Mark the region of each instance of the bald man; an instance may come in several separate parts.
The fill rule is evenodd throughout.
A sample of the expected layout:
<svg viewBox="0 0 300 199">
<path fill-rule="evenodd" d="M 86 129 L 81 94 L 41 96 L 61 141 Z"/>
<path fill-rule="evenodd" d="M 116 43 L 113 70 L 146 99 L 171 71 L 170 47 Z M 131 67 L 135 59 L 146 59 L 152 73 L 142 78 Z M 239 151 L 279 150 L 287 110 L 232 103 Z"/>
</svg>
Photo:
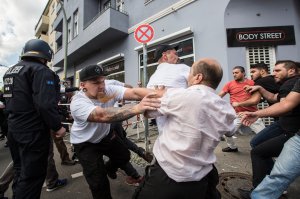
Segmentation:
<svg viewBox="0 0 300 199">
<path fill-rule="evenodd" d="M 167 198 L 178 199 L 198 199 L 205 198 L 216 199 L 221 197 L 216 188 L 218 181 L 218 173 L 214 165 L 216 158 L 214 154 L 214 150 L 223 135 L 232 136 L 234 127 L 235 112 L 231 105 L 216 94 L 215 90 L 221 81 L 223 72 L 219 63 L 213 59 L 206 58 L 195 62 L 191 68 L 188 79 L 188 88 L 168 88 L 161 99 L 161 107 L 156 111 L 146 113 L 148 117 L 167 116 L 161 133 L 156 140 L 153 149 L 156 160 L 151 166 L 147 168 L 145 180 L 135 192 L 133 198 L 150 199 L 150 198 L 163 199 Z"/>
</svg>

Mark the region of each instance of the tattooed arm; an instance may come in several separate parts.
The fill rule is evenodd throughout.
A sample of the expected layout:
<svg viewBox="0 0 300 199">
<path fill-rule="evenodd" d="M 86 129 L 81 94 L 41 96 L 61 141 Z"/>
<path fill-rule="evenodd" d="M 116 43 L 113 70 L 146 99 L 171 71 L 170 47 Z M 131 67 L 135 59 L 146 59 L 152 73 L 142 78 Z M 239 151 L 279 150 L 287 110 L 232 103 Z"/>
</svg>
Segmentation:
<svg viewBox="0 0 300 199">
<path fill-rule="evenodd" d="M 146 96 L 139 104 L 135 105 L 128 105 L 118 108 L 113 107 L 107 108 L 96 107 L 91 113 L 88 118 L 87 120 L 90 122 L 95 122 L 110 123 L 115 122 L 122 121 L 134 116 L 135 115 L 143 113 L 147 110 L 155 110 L 160 107 L 160 101 L 156 98 L 156 94 L 154 93 Z"/>
</svg>

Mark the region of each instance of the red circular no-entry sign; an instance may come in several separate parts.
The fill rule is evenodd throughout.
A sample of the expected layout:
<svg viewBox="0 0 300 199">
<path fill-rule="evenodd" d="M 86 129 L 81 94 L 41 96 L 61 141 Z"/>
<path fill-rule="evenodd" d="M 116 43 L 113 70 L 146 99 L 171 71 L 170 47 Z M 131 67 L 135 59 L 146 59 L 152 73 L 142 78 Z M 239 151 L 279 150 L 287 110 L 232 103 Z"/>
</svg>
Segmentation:
<svg viewBox="0 0 300 199">
<path fill-rule="evenodd" d="M 153 27 L 147 24 L 143 24 L 143 25 L 138 26 L 135 31 L 134 34 L 134 36 L 137 42 L 142 43 L 146 43 L 152 40 L 152 39 L 154 35 L 154 31 Z"/>
</svg>

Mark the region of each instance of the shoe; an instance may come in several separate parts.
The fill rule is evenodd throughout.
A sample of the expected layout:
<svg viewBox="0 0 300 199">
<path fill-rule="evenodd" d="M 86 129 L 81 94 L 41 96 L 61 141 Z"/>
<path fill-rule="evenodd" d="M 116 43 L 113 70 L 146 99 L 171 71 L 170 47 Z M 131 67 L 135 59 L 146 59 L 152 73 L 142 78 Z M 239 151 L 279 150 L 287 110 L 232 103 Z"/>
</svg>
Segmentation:
<svg viewBox="0 0 300 199">
<path fill-rule="evenodd" d="M 286 189 L 282 194 L 283 195 L 287 195 L 288 193 Z"/>
<path fill-rule="evenodd" d="M 67 179 L 58 179 L 56 183 L 53 187 L 50 187 L 45 190 L 48 192 L 50 192 L 65 186 L 67 183 Z"/>
<path fill-rule="evenodd" d="M 222 135 L 220 138 L 220 141 L 225 141 L 225 139 Z"/>
<path fill-rule="evenodd" d="M 125 183 L 131 186 L 137 186 L 135 187 L 139 186 L 139 185 L 144 179 L 143 175 L 142 177 L 141 175 L 140 177 L 136 179 L 130 176 L 127 176 L 125 180 Z"/>
<path fill-rule="evenodd" d="M 61 165 L 72 166 L 76 164 L 77 163 L 73 160 L 67 160 L 62 162 L 61 161 Z"/>
<path fill-rule="evenodd" d="M 251 193 L 253 189 L 248 190 L 243 188 L 238 188 L 238 191 L 242 199 L 251 199 Z"/>
<path fill-rule="evenodd" d="M 223 148 L 222 151 L 225 152 L 238 152 L 238 148 L 233 149 L 229 147 L 225 147 L 227 148 Z"/>
</svg>

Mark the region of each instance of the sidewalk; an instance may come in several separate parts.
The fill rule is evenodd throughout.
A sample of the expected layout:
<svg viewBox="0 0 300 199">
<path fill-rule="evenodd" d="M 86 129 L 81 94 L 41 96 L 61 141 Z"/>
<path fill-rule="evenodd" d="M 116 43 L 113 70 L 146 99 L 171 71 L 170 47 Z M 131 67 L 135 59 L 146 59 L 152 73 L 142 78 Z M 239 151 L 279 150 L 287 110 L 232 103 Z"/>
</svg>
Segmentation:
<svg viewBox="0 0 300 199">
<path fill-rule="evenodd" d="M 250 156 L 250 151 L 251 149 L 249 143 L 254 134 L 249 134 L 241 135 L 237 135 L 235 140 L 239 150 L 239 152 L 235 153 L 226 153 L 222 152 L 222 148 L 227 147 L 226 141 L 221 141 L 217 147 L 215 153 L 217 157 L 217 161 L 215 164 L 218 170 L 220 176 L 220 180 L 223 180 L 222 176 L 226 176 L 229 175 L 229 177 L 220 183 L 219 187 L 223 198 L 239 198 L 239 193 L 238 195 L 237 189 L 241 187 L 250 187 L 251 185 L 252 166 Z M 288 190 L 287 198 L 291 199 L 295 199 L 299 198 L 300 192 L 300 177 L 295 182 L 291 184 Z M 151 150 L 157 135 L 157 128 L 150 127 L 149 132 L 150 136 L 149 139 L 151 143 Z M 136 129 L 132 129 L 129 125 L 127 132 L 129 138 L 136 138 Z M 138 142 L 137 144 L 144 147 L 144 142 Z M 140 134 L 140 138 L 144 138 L 144 134 L 142 131 Z M 137 166 L 141 168 L 143 166 Z M 232 171 L 234 173 L 228 173 Z"/>
</svg>

